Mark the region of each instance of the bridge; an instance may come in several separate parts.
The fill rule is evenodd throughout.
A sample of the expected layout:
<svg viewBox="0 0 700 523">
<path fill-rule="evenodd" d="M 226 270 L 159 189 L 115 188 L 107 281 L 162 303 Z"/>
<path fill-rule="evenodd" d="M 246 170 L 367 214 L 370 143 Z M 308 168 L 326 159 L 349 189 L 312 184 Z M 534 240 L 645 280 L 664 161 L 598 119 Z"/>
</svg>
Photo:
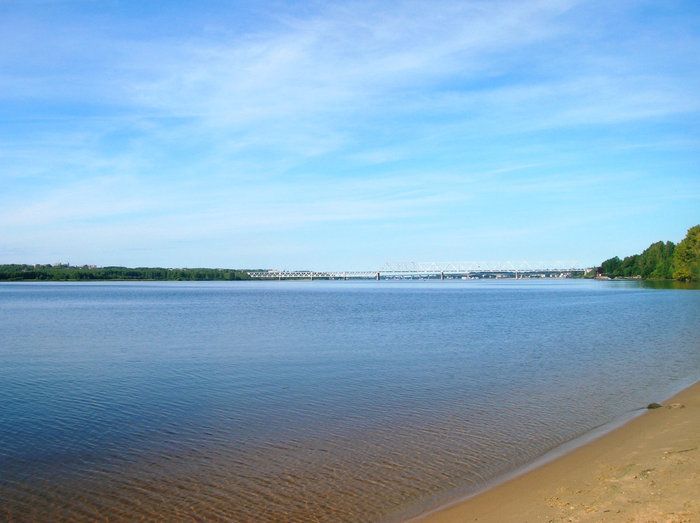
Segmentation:
<svg viewBox="0 0 700 523">
<path fill-rule="evenodd" d="M 486 277 L 499 278 L 567 277 L 587 270 L 574 261 L 533 262 L 521 261 L 515 262 L 508 261 L 504 262 L 414 262 L 386 263 L 377 270 L 355 271 L 268 270 L 248 271 L 248 275 L 254 279 L 270 280 L 305 279 L 313 280 L 318 279 L 373 279 L 377 280 L 386 279 L 435 278 L 441 279 Z"/>
</svg>

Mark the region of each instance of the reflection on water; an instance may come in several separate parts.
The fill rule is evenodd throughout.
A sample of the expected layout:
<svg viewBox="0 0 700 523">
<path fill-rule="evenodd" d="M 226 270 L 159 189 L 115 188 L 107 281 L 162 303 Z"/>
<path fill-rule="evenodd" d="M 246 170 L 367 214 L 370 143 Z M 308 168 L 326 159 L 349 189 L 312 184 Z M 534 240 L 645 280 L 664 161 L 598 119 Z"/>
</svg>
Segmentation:
<svg viewBox="0 0 700 523">
<path fill-rule="evenodd" d="M 700 377 L 700 293 L 652 289 L 638 282 L 547 281 L 455 282 L 351 282 L 0 284 L 0 500 L 0 517 L 7 519 L 65 520 L 204 519 L 291 521 L 325 520 L 374 521 L 412 512 L 448 497 L 460 495 L 623 413 L 667 396 Z"/>
<path fill-rule="evenodd" d="M 672 290 L 700 290 L 700 282 L 686 282 L 670 280 L 641 280 L 636 283 L 643 288 Z"/>
</svg>

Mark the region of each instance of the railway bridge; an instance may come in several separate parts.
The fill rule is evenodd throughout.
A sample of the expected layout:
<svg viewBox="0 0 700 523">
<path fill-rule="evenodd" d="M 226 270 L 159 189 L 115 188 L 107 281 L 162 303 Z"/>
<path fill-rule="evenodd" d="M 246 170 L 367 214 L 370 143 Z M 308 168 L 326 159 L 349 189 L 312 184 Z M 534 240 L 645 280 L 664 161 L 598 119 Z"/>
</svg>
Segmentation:
<svg viewBox="0 0 700 523">
<path fill-rule="evenodd" d="M 332 270 L 324 271 L 302 270 L 266 270 L 248 271 L 249 276 L 254 279 L 266 280 L 313 279 L 373 279 L 377 280 L 388 279 L 435 278 L 441 279 L 487 277 L 498 278 L 565 277 L 588 270 L 574 261 L 533 262 L 521 261 L 513 262 L 412 262 L 386 263 L 378 269 L 374 270 L 354 271 Z"/>
</svg>

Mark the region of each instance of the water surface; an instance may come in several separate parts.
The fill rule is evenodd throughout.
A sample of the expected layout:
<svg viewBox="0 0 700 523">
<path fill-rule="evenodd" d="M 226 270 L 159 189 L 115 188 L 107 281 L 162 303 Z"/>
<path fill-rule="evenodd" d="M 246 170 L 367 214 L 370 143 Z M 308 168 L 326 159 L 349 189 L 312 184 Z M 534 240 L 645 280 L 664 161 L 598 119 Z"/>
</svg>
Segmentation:
<svg viewBox="0 0 700 523">
<path fill-rule="evenodd" d="M 471 490 L 534 459 L 550 449 L 654 401 L 659 401 L 700 378 L 700 292 L 648 288 L 636 282 L 520 281 L 121 283 L 0 284 L 0 515 L 9 519 L 189 519 L 367 521 L 399 518 Z"/>
</svg>

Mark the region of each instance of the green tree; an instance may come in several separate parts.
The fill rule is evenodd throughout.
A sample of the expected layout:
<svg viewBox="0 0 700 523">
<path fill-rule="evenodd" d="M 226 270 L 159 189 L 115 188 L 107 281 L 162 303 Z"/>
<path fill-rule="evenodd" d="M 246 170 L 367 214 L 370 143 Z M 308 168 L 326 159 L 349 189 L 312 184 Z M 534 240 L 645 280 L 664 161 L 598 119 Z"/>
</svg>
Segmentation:
<svg viewBox="0 0 700 523">
<path fill-rule="evenodd" d="M 653 244 L 640 255 L 638 261 L 639 274 L 646 279 L 668 279 L 672 278 L 673 270 L 673 256 L 675 245 L 671 242 L 664 243 L 660 241 Z"/>
<path fill-rule="evenodd" d="M 616 256 L 604 261 L 601 265 L 601 273 L 607 276 L 613 277 L 622 275 L 621 270 L 621 261 L 619 257 Z"/>
<path fill-rule="evenodd" d="M 237 280 L 251 279 L 245 271 L 229 269 L 211 269 L 207 268 L 185 269 L 171 269 L 144 267 L 131 268 L 116 266 L 110 266 L 101 268 L 84 266 L 80 267 L 73 267 L 66 265 L 27 265 L 9 264 L 0 266 L 0 281 L 14 281 L 29 280 L 52 281 L 95 280 Z"/>
<path fill-rule="evenodd" d="M 622 275 L 626 277 L 630 277 L 641 276 L 641 272 L 639 264 L 640 255 L 634 255 L 623 258 L 621 267 L 622 271 Z"/>
<path fill-rule="evenodd" d="M 696 225 L 688 230 L 686 237 L 675 247 L 674 258 L 675 271 L 672 276 L 677 280 L 692 281 L 700 281 L 700 225 Z"/>
</svg>

